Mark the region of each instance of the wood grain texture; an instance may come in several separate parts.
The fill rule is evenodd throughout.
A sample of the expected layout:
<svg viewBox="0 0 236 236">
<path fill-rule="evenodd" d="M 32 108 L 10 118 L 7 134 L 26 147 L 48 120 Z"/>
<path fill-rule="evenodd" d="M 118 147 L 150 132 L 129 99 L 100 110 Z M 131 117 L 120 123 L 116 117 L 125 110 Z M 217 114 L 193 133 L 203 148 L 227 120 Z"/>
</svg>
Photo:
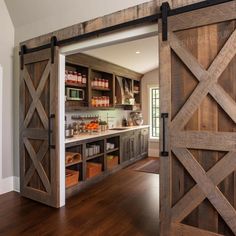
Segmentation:
<svg viewBox="0 0 236 236">
<path fill-rule="evenodd" d="M 58 58 L 59 52 L 57 47 L 56 49 L 54 65 L 51 62 L 51 53 L 50 49 L 44 50 L 39 52 L 26 55 L 24 62 L 24 68 L 21 72 L 20 106 L 20 167 L 21 171 L 20 182 L 21 186 L 20 188 L 22 196 L 24 196 L 49 205 L 55 207 L 59 207 L 59 169 L 58 150 L 59 146 L 58 127 L 58 122 L 59 118 L 58 111 Z M 55 115 L 55 119 L 51 122 L 52 126 L 49 127 L 49 121 L 51 113 Z M 56 145 L 56 149 L 51 149 L 49 146 L 49 137 L 52 145 Z M 49 129 L 51 127 L 50 138 L 49 136 Z"/>
<path fill-rule="evenodd" d="M 177 16 L 175 23 L 169 17 L 169 29 L 167 46 L 160 43 L 161 51 L 165 52 L 161 57 L 170 67 L 165 74 L 160 73 L 160 80 L 164 82 L 164 87 L 171 84 L 171 94 L 162 94 L 161 98 L 168 102 L 171 98 L 172 105 L 170 112 L 171 120 L 167 130 L 170 146 L 168 151 L 172 153 L 169 164 L 171 169 L 171 182 L 165 182 L 172 184 L 170 188 L 164 188 L 169 194 L 172 200 L 170 219 L 173 235 L 224 235 L 229 236 L 236 235 L 235 226 L 236 222 L 235 197 L 235 175 L 236 165 L 235 161 L 236 101 L 236 83 L 235 79 L 236 57 L 235 45 L 236 41 L 235 21 L 236 17 L 235 1 L 229 3 Z M 171 72 L 171 79 L 165 82 L 165 76 Z M 159 178 L 167 178 L 170 173 L 160 172 L 167 176 Z M 163 111 L 170 105 L 166 103 Z M 170 45 L 170 51 L 164 51 Z M 177 28 L 170 28 L 172 23 Z M 176 223 L 174 228 L 172 222 Z"/>
<path fill-rule="evenodd" d="M 171 156 L 169 155 L 168 157 L 164 157 L 160 156 L 160 214 L 160 236 L 166 236 L 170 234 L 170 217 L 171 201 L 171 197 L 169 193 L 171 192 Z M 162 98 L 160 101 L 160 113 L 166 113 L 171 114 L 171 102 L 170 98 L 171 86 L 171 80 L 170 65 L 171 67 L 170 58 L 171 56 L 170 51 L 170 47 L 168 43 L 164 42 L 160 42 L 161 44 L 160 56 L 162 59 L 160 62 L 160 73 L 161 77 L 160 84 L 160 97 Z M 160 126 L 160 144 L 161 150 L 163 146 L 163 124 L 161 121 Z M 166 146 L 169 150 L 170 144 L 167 141 Z M 167 123 L 168 128 L 170 121 L 170 114 Z M 160 37 L 161 39 L 161 34 Z"/>
<path fill-rule="evenodd" d="M 190 236 L 188 235 L 195 236 L 224 236 L 221 234 L 213 233 L 209 231 L 199 229 L 199 228 L 194 227 L 182 224 L 172 224 L 172 235 L 175 236 Z"/>
<path fill-rule="evenodd" d="M 65 207 L 58 209 L 54 209 L 28 199 L 20 197 L 18 193 L 12 192 L 0 196 L 0 213 L 1 217 L 0 226 L 0 234 L 5 236 L 22 235 L 26 236 L 31 235 L 50 235 L 54 236 L 63 235 L 84 235 L 88 236 L 121 235 L 127 236 L 134 235 L 143 235 L 154 236 L 158 235 L 158 231 L 159 199 L 158 195 L 159 183 L 158 175 L 134 171 L 134 168 L 140 166 L 150 160 L 146 159 L 126 169 L 120 171 L 99 183 L 94 185 L 77 195 L 68 199 Z"/>
<path fill-rule="evenodd" d="M 235 235 L 236 233 L 236 211 L 232 205 L 227 200 L 219 189 L 219 188 L 215 186 L 206 174 L 203 168 L 202 167 L 187 149 L 183 148 L 174 148 L 173 151 L 177 157 L 180 161 L 185 167 L 194 179 L 198 185 L 205 195 L 216 209 L 228 225 L 234 233 Z"/>
</svg>

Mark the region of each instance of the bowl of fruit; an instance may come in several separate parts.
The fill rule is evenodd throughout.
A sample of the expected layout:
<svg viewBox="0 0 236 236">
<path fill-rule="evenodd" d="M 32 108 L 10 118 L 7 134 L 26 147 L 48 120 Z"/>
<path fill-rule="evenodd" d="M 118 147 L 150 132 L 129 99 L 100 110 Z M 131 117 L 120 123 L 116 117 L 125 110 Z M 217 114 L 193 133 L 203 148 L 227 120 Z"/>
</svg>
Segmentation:
<svg viewBox="0 0 236 236">
<path fill-rule="evenodd" d="M 86 128 L 87 132 L 91 133 L 96 132 L 100 131 L 99 130 L 99 124 L 95 121 L 91 121 L 90 123 L 86 124 Z"/>
</svg>

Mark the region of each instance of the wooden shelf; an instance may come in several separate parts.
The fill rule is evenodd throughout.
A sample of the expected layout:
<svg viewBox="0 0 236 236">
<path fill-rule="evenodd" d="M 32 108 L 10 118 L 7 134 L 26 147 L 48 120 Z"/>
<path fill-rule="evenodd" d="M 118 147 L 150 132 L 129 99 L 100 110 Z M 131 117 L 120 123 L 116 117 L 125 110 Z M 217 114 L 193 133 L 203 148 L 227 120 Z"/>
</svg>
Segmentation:
<svg viewBox="0 0 236 236">
<path fill-rule="evenodd" d="M 119 148 L 114 148 L 116 149 L 107 150 L 106 152 L 107 154 L 110 153 L 114 152 L 119 150 Z"/>
<path fill-rule="evenodd" d="M 86 161 L 99 157 L 104 155 L 104 153 L 100 153 L 92 156 L 87 157 L 86 160 Z"/>
<path fill-rule="evenodd" d="M 65 86 L 66 86 L 70 87 L 69 86 L 73 87 L 82 88 L 86 88 L 87 86 L 87 84 L 82 84 L 70 82 L 65 82 Z"/>
<path fill-rule="evenodd" d="M 103 91 L 110 91 L 112 90 L 108 88 L 98 87 L 94 87 L 93 85 L 92 90 Z"/>
<path fill-rule="evenodd" d="M 78 164 L 84 162 L 82 160 L 79 160 L 72 162 L 65 165 L 65 167 L 67 167 Z"/>
</svg>

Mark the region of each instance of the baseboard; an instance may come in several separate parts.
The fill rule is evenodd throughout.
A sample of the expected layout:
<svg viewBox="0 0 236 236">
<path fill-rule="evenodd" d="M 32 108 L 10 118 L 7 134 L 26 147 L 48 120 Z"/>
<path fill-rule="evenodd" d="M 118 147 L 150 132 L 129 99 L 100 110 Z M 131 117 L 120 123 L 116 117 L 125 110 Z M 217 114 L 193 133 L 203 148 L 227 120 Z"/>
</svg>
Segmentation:
<svg viewBox="0 0 236 236">
<path fill-rule="evenodd" d="M 148 156 L 153 157 L 159 157 L 159 150 L 157 149 L 149 149 L 148 152 Z"/>
<path fill-rule="evenodd" d="M 12 177 L 5 178 L 0 180 L 0 194 L 2 194 L 13 191 L 19 192 L 20 190 L 20 184 L 19 177 L 11 176 Z"/>
<path fill-rule="evenodd" d="M 20 178 L 15 176 L 13 178 L 13 190 L 16 192 L 20 192 Z"/>
<path fill-rule="evenodd" d="M 0 190 L 0 194 L 3 194 L 8 192 L 13 191 L 13 176 L 11 177 L 5 178 L 0 180 L 1 185 Z"/>
</svg>

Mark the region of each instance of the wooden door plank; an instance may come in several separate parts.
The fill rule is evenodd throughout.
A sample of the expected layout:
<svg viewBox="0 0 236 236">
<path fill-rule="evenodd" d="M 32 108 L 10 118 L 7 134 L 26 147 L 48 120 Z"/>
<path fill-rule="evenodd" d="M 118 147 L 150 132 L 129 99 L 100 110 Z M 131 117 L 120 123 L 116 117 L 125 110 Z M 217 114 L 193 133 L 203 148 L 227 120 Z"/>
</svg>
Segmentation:
<svg viewBox="0 0 236 236">
<path fill-rule="evenodd" d="M 223 132 L 197 131 L 178 131 L 180 132 L 172 133 L 171 136 L 171 143 L 173 147 L 184 147 L 192 149 L 214 150 L 223 151 L 236 151 L 236 133 L 230 132 Z"/>
<path fill-rule="evenodd" d="M 173 151 L 180 161 L 185 167 L 186 169 L 191 175 L 197 183 L 205 195 L 216 209 L 230 228 L 236 235 L 236 211 L 234 208 L 228 201 L 221 192 L 218 187 L 215 186 L 212 182 L 207 175 L 204 170 L 187 149 L 181 148 L 174 148 Z"/>
<path fill-rule="evenodd" d="M 230 20 L 236 19 L 236 1 L 226 3 L 215 6 L 209 7 L 206 9 L 202 9 L 185 13 L 178 15 L 169 17 L 168 20 L 168 24 L 170 31 L 176 31 L 199 27 L 213 24 Z"/>
<path fill-rule="evenodd" d="M 180 222 L 198 206 L 205 198 L 205 196 L 198 185 L 195 185 L 174 207 L 173 205 L 172 212 L 172 221 L 175 222 Z M 220 183 L 236 169 L 236 159 L 235 157 L 236 153 L 234 152 L 230 152 L 224 156 L 221 160 L 217 162 L 215 166 L 210 169 L 207 173 L 207 175 L 216 186 Z M 224 168 L 221 167 L 224 166 Z"/>
<path fill-rule="evenodd" d="M 235 55 L 236 53 L 236 29 L 226 43 L 215 59 L 212 63 L 208 70 L 209 73 L 205 74 L 200 83 L 186 102 L 185 104 L 173 120 L 171 124 L 171 129 L 176 130 L 181 130 L 186 125 L 190 118 L 194 113 L 208 93 L 211 86 L 217 82 L 219 78 L 231 61 Z"/>
<path fill-rule="evenodd" d="M 170 235 L 170 228 L 171 230 L 170 223 L 171 217 L 170 213 L 171 205 L 171 185 L 172 187 L 171 178 L 171 153 L 168 157 L 164 157 L 160 156 L 160 215 L 160 236 L 166 236 Z M 160 100 L 160 113 L 168 113 L 169 115 L 167 126 L 169 126 L 171 114 L 171 99 L 170 101 L 171 93 L 171 52 L 170 47 L 168 42 L 161 42 L 161 34 L 159 43 L 161 44 L 160 51 L 160 57 L 164 59 L 160 61 L 160 95 L 163 99 Z M 161 137 L 160 142 L 160 150 L 162 150 L 163 144 L 163 124 L 161 121 L 160 128 L 160 133 Z M 170 144 L 168 142 L 166 147 L 170 148 Z"/>
<path fill-rule="evenodd" d="M 224 236 L 221 234 L 219 234 L 204 230 L 194 227 L 178 223 L 172 223 L 172 236 L 190 236 L 188 235 L 195 236 Z"/>
</svg>

